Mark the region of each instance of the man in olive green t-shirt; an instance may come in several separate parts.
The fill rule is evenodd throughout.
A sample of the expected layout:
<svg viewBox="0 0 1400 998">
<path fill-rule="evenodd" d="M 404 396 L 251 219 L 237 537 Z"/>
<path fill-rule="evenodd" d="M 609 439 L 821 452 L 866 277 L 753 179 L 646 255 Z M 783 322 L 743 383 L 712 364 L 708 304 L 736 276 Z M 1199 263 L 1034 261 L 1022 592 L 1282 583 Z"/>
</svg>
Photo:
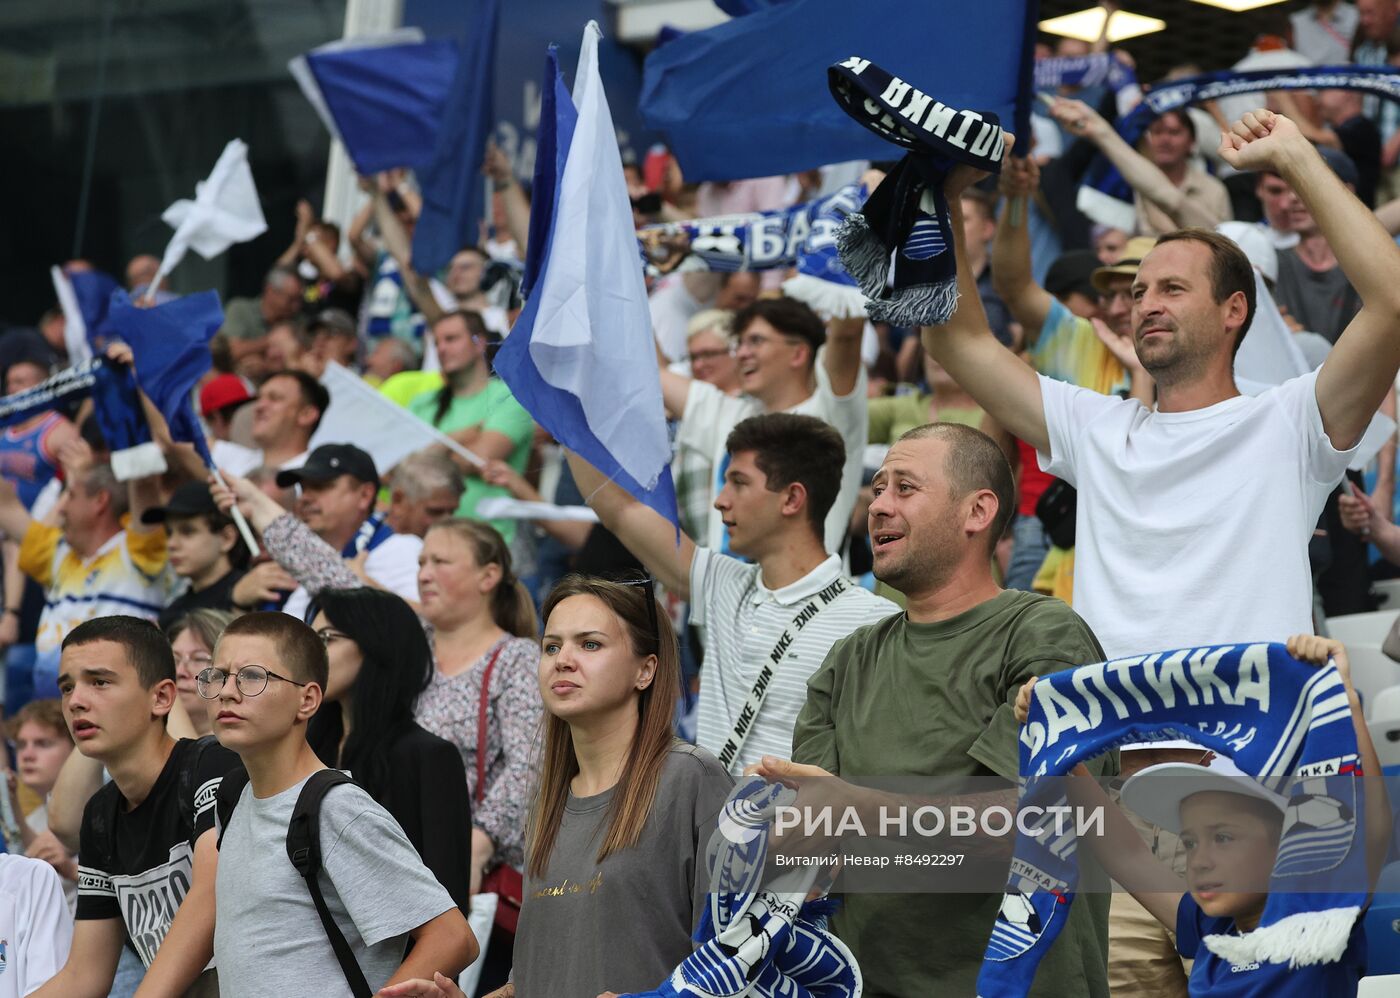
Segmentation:
<svg viewBox="0 0 1400 998">
<path fill-rule="evenodd" d="M 793 735 L 793 763 L 765 763 L 758 771 L 799 784 L 822 769 L 855 784 L 897 776 L 946 781 L 961 778 L 1006 781 L 1006 789 L 987 794 L 1014 811 L 1018 770 L 1018 728 L 1012 711 L 1016 693 L 1026 679 L 1104 658 L 1089 627 L 1060 599 L 998 588 L 991 572 L 991 551 L 1015 509 L 1012 474 L 1000 449 L 980 431 L 956 424 L 932 424 L 909 431 L 894 444 L 873 482 L 875 499 L 868 513 L 876 577 L 906 595 L 907 612 L 858 629 L 835 645 L 813 677 Z M 971 996 L 1003 894 L 911 892 L 901 893 L 847 893 L 831 928 L 850 947 L 863 972 L 866 998 L 924 995 Z M 1039 968 L 1032 996 L 1108 996 L 1106 971 L 1108 895 L 1089 886 L 1097 881 L 1085 862 L 1084 893 L 1071 908 L 1068 922 Z M 941 847 L 1009 864 L 1013 837 L 991 840 L 941 839 Z M 1117 769 L 1112 756 L 1099 765 Z"/>
</svg>

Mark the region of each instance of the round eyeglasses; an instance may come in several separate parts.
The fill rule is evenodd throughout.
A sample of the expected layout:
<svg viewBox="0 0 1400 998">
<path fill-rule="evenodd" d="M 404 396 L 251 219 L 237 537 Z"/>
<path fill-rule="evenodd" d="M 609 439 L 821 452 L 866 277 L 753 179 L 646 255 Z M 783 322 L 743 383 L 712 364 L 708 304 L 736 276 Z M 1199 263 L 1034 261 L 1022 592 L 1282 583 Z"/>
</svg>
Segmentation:
<svg viewBox="0 0 1400 998">
<path fill-rule="evenodd" d="M 274 673 L 260 665 L 248 665 L 241 668 L 234 674 L 236 687 L 240 694 L 250 697 L 259 695 L 265 690 L 269 679 L 276 679 L 300 687 L 308 685 Z M 212 667 L 203 670 L 196 675 L 196 689 L 202 698 L 213 699 L 219 696 L 229 675 L 227 671 Z"/>
</svg>

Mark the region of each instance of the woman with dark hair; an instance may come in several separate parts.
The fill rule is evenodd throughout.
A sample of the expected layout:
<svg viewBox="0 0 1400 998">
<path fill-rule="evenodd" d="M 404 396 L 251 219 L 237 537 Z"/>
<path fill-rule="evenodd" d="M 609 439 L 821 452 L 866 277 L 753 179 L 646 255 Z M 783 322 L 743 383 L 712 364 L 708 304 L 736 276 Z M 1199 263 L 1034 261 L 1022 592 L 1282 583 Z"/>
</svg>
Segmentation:
<svg viewBox="0 0 1400 998">
<path fill-rule="evenodd" d="M 379 589 L 326 590 L 319 595 L 312 625 L 325 644 L 330 667 L 323 705 L 308 724 L 308 741 L 326 766 L 348 770 L 362 787 L 396 819 L 423 860 L 463 911 L 470 910 L 471 803 L 462 756 L 453 744 L 421 728 L 414 719 L 414 707 L 432 675 L 432 652 L 417 616 L 402 598 Z"/>
</svg>

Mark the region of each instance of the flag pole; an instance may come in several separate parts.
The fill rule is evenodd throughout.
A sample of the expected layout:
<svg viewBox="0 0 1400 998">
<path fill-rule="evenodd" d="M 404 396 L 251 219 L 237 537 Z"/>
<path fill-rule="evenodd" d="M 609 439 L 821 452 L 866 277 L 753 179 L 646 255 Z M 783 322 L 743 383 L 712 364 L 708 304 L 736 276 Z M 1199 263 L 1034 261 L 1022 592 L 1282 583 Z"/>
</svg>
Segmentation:
<svg viewBox="0 0 1400 998">
<path fill-rule="evenodd" d="M 261 553 L 250 526 L 238 505 L 236 493 L 234 496 L 234 502 L 229 512 L 243 540 L 249 549 L 253 558 L 257 558 Z M 212 464 L 208 467 L 221 486 L 233 493 L 222 473 L 217 467 Z"/>
</svg>

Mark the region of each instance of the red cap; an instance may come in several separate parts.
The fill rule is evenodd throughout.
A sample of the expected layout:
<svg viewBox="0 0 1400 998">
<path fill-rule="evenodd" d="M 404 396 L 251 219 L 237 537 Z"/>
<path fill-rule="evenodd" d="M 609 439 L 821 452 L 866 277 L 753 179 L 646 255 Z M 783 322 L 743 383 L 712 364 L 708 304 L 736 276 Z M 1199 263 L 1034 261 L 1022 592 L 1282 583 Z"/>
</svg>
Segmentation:
<svg viewBox="0 0 1400 998">
<path fill-rule="evenodd" d="M 252 396 L 244 381 L 235 374 L 220 374 L 208 381 L 201 389 L 199 395 L 199 403 L 201 415 L 207 416 L 211 413 L 232 405 L 240 404 L 251 400 Z"/>
</svg>

